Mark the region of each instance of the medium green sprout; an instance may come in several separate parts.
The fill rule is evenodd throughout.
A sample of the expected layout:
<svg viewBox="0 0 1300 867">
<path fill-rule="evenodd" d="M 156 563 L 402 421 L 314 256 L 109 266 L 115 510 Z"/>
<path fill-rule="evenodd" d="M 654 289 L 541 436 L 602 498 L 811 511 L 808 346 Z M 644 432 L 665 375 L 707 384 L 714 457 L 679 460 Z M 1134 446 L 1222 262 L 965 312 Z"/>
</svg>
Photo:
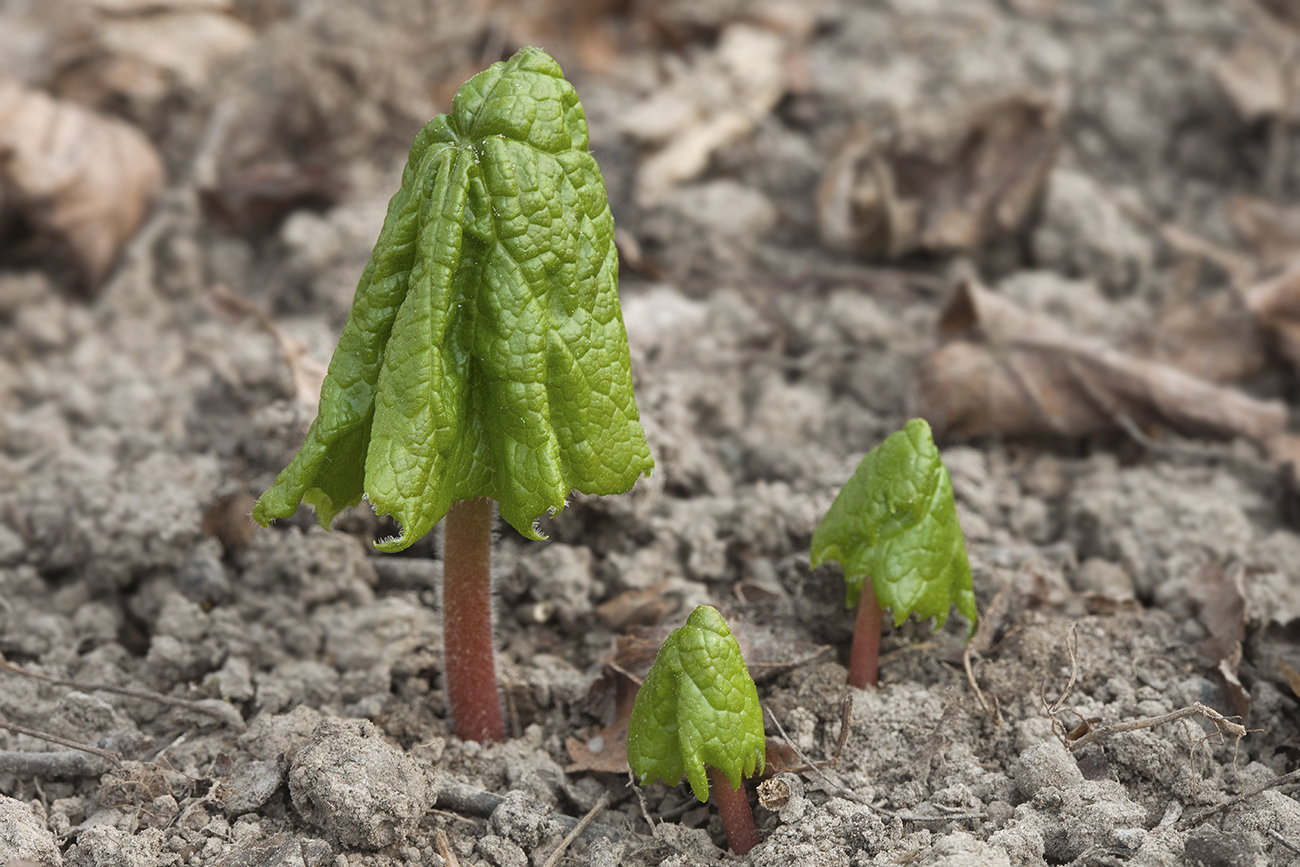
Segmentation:
<svg viewBox="0 0 1300 867">
<path fill-rule="evenodd" d="M 711 606 L 698 606 L 682 627 L 674 631 L 665 641 L 638 692 L 630 721 L 627 748 L 629 765 L 644 785 L 658 778 L 673 786 L 685 775 L 698 801 L 707 801 L 711 776 L 730 845 L 742 855 L 754 845 L 753 819 L 743 787 L 743 779 L 763 770 L 765 759 L 765 733 L 757 691 L 736 640 L 722 616 Z"/>
<path fill-rule="evenodd" d="M 811 564 L 814 568 L 832 559 L 842 564 L 846 582 L 846 607 L 860 606 L 850 663 L 850 684 L 860 687 L 876 683 L 881 610 L 890 607 L 896 627 L 912 614 L 922 619 L 933 617 L 941 628 L 954 605 L 974 626 L 978 617 L 966 547 L 957 514 L 951 480 L 926 421 L 914 418 L 865 456 L 851 478 L 846 482 L 811 540 Z"/>
</svg>

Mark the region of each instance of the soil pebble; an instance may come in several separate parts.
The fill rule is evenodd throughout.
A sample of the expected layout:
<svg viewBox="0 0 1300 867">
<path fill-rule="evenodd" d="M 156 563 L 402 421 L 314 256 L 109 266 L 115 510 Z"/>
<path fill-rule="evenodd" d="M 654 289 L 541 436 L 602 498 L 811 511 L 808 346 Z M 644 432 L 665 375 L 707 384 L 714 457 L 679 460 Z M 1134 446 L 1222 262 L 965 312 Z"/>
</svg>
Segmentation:
<svg viewBox="0 0 1300 867">
<path fill-rule="evenodd" d="M 293 804 L 306 820 L 342 846 L 373 850 L 404 841 L 436 799 L 419 765 L 404 753 L 387 743 L 372 723 L 328 719 L 321 722 L 306 745 L 298 753 L 289 771 L 289 783 Z"/>
<path fill-rule="evenodd" d="M 56 867 L 64 862 L 53 835 L 28 804 L 0 794 L 0 864 L 27 861 L 46 867 Z"/>
</svg>

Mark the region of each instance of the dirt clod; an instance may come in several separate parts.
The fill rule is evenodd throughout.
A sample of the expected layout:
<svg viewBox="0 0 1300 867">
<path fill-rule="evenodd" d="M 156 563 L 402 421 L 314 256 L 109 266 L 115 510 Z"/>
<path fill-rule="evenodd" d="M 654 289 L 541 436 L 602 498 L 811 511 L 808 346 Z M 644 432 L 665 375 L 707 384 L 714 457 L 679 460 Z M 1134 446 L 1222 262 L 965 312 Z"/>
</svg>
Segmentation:
<svg viewBox="0 0 1300 867">
<path fill-rule="evenodd" d="M 294 806 L 311 823 L 342 845 L 373 850 L 404 840 L 435 799 L 422 770 L 402 752 L 387 744 L 372 724 L 325 719 L 316 728 L 307 744 L 299 751 L 290 768 L 288 778 Z"/>
</svg>

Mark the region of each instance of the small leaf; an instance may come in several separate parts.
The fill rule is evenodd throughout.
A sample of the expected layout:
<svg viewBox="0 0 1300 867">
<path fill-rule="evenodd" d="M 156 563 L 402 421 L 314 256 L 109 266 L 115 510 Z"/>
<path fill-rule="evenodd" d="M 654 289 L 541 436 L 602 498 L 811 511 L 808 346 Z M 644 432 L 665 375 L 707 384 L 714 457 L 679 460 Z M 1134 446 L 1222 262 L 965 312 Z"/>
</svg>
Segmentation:
<svg viewBox="0 0 1300 867">
<path fill-rule="evenodd" d="M 598 167 L 589 152 L 586 119 L 576 93 L 554 61 L 540 49 L 524 48 L 508 61 L 495 64 L 466 83 L 455 96 L 452 112 L 432 120 L 418 136 L 322 388 L 320 410 L 302 449 L 260 500 L 253 516 L 261 523 L 291 515 L 303 499 L 314 506 L 323 525 L 366 494 L 378 512 L 392 514 L 402 525 L 402 535 L 379 543 L 381 550 L 400 551 L 428 532 L 457 500 L 488 496 L 498 501 L 502 517 L 526 537 L 541 539 L 532 522 L 544 512 L 561 510 L 571 490 L 597 494 L 622 493 L 653 466 L 633 396 L 627 340 L 617 296 L 617 263 L 612 220 Z"/>
<path fill-rule="evenodd" d="M 743 778 L 763 769 L 765 744 L 762 715 L 755 685 L 749 675 L 738 644 L 722 616 L 710 606 L 698 606 L 688 618 L 686 625 L 674 631 L 665 641 L 636 698 L 629 728 L 627 752 L 629 764 L 644 785 L 657 778 L 675 786 L 685 774 L 696 797 L 702 802 L 709 798 L 705 763 L 725 773 L 733 788 L 739 788 Z"/>
<path fill-rule="evenodd" d="M 977 613 L 967 552 L 956 511 L 951 480 L 925 421 L 915 418 L 866 455 L 851 478 L 845 484 L 811 540 L 811 563 L 814 568 L 831 559 L 842 564 L 847 581 L 846 605 L 851 608 L 858 604 L 865 576 L 870 576 L 880 607 L 892 609 L 896 627 L 912 614 L 922 619 L 935 617 L 942 627 L 953 604 L 975 627 Z"/>
</svg>

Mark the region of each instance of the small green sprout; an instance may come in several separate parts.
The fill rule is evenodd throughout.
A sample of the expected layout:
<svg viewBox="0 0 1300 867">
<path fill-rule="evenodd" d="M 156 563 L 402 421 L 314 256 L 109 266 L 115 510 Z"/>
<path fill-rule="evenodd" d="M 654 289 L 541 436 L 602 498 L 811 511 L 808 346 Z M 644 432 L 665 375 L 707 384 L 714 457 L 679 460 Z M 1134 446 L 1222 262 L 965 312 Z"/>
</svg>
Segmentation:
<svg viewBox="0 0 1300 867">
<path fill-rule="evenodd" d="M 627 340 L 618 300 L 614 226 L 598 166 L 588 149 L 588 129 L 578 96 L 553 59 L 540 49 L 528 47 L 471 78 L 455 96 L 451 112 L 430 120 L 415 141 L 322 388 L 319 412 L 300 451 L 259 500 L 252 515 L 261 525 L 292 515 L 303 500 L 314 506 L 322 526 L 366 496 L 377 511 L 397 518 L 402 532 L 376 545 L 389 553 L 407 548 L 447 515 L 443 592 L 448 702 L 456 733 L 465 739 L 505 739 L 492 654 L 490 577 L 491 499 L 498 503 L 501 516 L 525 537 L 541 539 L 534 522 L 541 514 L 560 512 L 572 490 L 597 494 L 623 493 L 654 467 L 634 400 Z"/>
<path fill-rule="evenodd" d="M 882 608 L 891 608 L 896 627 L 911 615 L 936 619 L 938 628 L 945 623 L 952 605 L 970 621 L 972 631 L 978 617 L 966 547 L 956 511 L 951 479 L 932 437 L 930 427 L 924 419 L 913 419 L 867 454 L 837 496 L 811 541 L 811 563 L 814 568 L 831 559 L 841 563 L 846 577 L 846 607 L 859 606 L 850 664 L 849 683 L 857 687 L 876 684 Z"/>
<path fill-rule="evenodd" d="M 699 802 L 707 801 L 711 777 L 730 847 L 739 854 L 745 854 L 755 843 L 753 818 L 742 780 L 764 769 L 765 737 L 757 691 L 736 640 L 722 616 L 712 607 L 700 606 L 665 641 L 636 696 L 628 730 L 628 763 L 644 785 L 657 778 L 675 786 L 684 774 Z"/>
</svg>

